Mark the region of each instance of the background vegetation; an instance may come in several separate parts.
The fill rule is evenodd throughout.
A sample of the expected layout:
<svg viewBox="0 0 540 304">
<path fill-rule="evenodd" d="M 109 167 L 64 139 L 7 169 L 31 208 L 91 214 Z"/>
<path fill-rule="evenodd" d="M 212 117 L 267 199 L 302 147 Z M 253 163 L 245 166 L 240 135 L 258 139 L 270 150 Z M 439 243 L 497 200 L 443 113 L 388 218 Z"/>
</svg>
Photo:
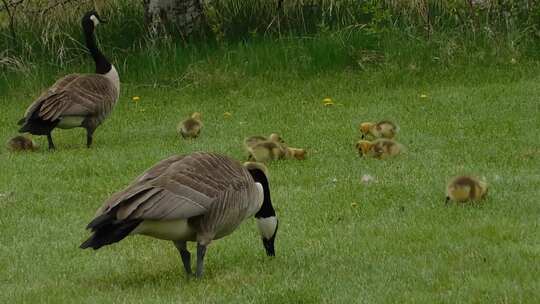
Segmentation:
<svg viewBox="0 0 540 304">
<path fill-rule="evenodd" d="M 363 0 L 316 0 L 310 1 L 284 0 L 280 6 L 277 1 L 259 0 L 248 1 L 236 0 L 209 1 L 205 8 L 208 25 L 205 36 L 186 41 L 172 32 L 156 36 L 148 33 L 145 23 L 142 1 L 64 1 L 4 0 L 0 9 L 0 70 L 3 76 L 13 71 L 31 76 L 36 75 L 34 66 L 46 67 L 47 72 L 86 62 L 79 24 L 81 14 L 94 6 L 111 22 L 106 26 L 101 27 L 98 34 L 103 46 L 122 69 L 140 62 L 144 55 L 143 65 L 147 76 L 160 77 L 169 66 L 173 75 L 187 70 L 188 63 L 205 61 L 209 51 L 220 57 L 227 53 L 230 59 L 210 64 L 210 68 L 243 68 L 234 59 L 237 47 L 252 41 L 285 41 L 287 52 L 303 53 L 314 46 L 331 52 L 332 60 L 310 60 L 309 56 L 285 64 L 293 70 L 314 69 L 321 70 L 347 67 L 365 69 L 371 64 L 410 65 L 413 57 L 421 62 L 445 66 L 463 62 L 483 65 L 538 56 L 538 43 L 540 35 L 540 3 L 529 0 L 466 0 L 460 1 L 428 0 Z M 163 58 L 174 58 L 175 64 L 163 62 Z M 124 73 L 130 77 L 141 73 Z M 279 50 L 275 50 L 275 57 L 280 58 Z M 3 86 L 7 78 L 2 77 Z M 313 40 L 323 40 L 322 44 Z"/>
</svg>

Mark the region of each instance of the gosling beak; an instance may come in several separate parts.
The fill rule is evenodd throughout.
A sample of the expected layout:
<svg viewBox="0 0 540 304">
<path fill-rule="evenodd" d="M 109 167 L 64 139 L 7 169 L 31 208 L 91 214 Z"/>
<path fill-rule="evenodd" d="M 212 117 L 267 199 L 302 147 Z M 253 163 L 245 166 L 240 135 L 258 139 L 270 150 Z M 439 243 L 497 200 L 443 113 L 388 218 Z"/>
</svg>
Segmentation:
<svg viewBox="0 0 540 304">
<path fill-rule="evenodd" d="M 450 201 L 450 197 L 448 196 L 446 196 L 445 206 L 446 205 L 448 205 Z"/>
<path fill-rule="evenodd" d="M 362 134 L 361 139 L 365 139 L 366 138 L 365 134 Z"/>
</svg>

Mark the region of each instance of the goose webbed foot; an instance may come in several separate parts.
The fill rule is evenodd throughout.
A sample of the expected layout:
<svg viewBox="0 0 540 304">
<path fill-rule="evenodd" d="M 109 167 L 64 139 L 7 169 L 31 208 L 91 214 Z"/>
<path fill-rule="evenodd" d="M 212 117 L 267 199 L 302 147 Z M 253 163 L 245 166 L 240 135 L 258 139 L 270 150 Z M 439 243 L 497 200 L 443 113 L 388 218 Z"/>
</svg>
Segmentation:
<svg viewBox="0 0 540 304">
<path fill-rule="evenodd" d="M 52 133 L 48 133 L 47 135 L 48 145 L 49 150 L 55 150 L 55 146 L 53 142 L 53 140 L 51 134 Z"/>
<path fill-rule="evenodd" d="M 187 249 L 187 245 L 185 241 L 175 241 L 174 243 L 180 254 L 183 264 L 185 270 L 188 275 L 192 275 L 191 264 L 191 254 Z"/>
<path fill-rule="evenodd" d="M 195 274 L 197 278 L 201 278 L 203 274 L 204 268 L 204 257 L 207 249 L 207 245 L 204 245 L 200 243 L 198 243 L 197 246 L 197 263 L 196 274 Z"/>
</svg>

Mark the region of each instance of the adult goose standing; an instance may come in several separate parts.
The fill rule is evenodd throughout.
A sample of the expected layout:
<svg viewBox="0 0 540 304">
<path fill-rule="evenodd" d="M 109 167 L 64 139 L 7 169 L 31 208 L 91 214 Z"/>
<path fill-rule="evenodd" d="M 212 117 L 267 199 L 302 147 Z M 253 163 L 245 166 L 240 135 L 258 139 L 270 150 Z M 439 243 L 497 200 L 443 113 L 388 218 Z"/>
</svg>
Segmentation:
<svg viewBox="0 0 540 304">
<path fill-rule="evenodd" d="M 278 227 L 278 221 L 271 201 L 269 185 L 265 167 L 259 164 L 249 163 L 244 165 L 228 157 L 211 153 L 198 152 L 188 155 L 173 156 L 154 165 L 123 190 L 112 195 L 97 212 L 95 217 L 86 227 L 94 233 L 79 247 L 96 249 L 119 241 L 130 235 L 142 234 L 160 239 L 173 241 L 180 254 L 186 274 L 191 274 L 191 255 L 187 248 L 186 241 L 197 242 L 196 276 L 201 277 L 203 273 L 203 262 L 207 247 L 212 241 L 229 235 L 245 220 L 254 215 L 256 219 L 267 256 L 275 256 L 274 243 Z"/>
<path fill-rule="evenodd" d="M 91 146 L 95 129 L 102 123 L 112 110 L 118 99 L 120 86 L 119 77 L 115 68 L 105 57 L 97 47 L 94 35 L 94 28 L 103 21 L 95 11 L 89 11 L 82 19 L 82 25 L 87 47 L 95 62 L 96 74 L 70 74 L 60 79 L 49 88 L 28 107 L 23 118 L 17 123 L 22 126 L 18 132 L 28 132 L 35 135 L 47 135 L 49 149 L 55 149 L 51 134 L 52 130 L 58 127 L 64 129 L 79 127 L 85 128 L 87 132 L 87 147 Z"/>
</svg>

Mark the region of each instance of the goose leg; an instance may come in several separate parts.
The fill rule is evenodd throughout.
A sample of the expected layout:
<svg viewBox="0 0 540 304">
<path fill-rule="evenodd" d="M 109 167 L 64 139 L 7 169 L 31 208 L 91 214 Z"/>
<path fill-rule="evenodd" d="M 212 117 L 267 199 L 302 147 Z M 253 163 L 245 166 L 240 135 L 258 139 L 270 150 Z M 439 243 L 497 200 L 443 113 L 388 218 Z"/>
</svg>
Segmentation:
<svg viewBox="0 0 540 304">
<path fill-rule="evenodd" d="M 49 150 L 54 150 L 55 148 L 51 134 L 52 133 L 48 133 L 47 136 L 48 143 L 49 147 L 48 146 Z"/>
<path fill-rule="evenodd" d="M 189 251 L 187 249 L 187 245 L 185 241 L 174 241 L 174 243 L 180 254 L 183 264 L 185 270 L 188 275 L 192 275 L 191 264 L 191 255 Z"/>
<path fill-rule="evenodd" d="M 93 140 L 93 137 L 94 129 L 90 128 L 86 128 L 87 134 L 87 148 L 90 148 L 92 144 Z"/>
<path fill-rule="evenodd" d="M 201 243 L 198 243 L 197 246 L 197 261 L 196 276 L 197 278 L 201 278 L 203 274 L 204 262 L 204 258 L 206 251 L 207 247 L 208 246 Z"/>
</svg>

